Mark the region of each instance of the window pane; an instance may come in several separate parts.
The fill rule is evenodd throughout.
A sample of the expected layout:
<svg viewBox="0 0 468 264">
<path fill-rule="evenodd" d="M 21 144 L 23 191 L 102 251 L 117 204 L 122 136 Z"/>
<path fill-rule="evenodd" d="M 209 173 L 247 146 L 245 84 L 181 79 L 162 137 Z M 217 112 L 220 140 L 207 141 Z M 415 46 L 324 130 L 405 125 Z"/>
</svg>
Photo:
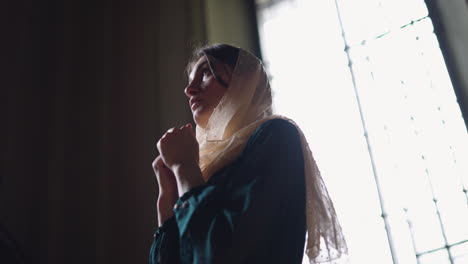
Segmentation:
<svg viewBox="0 0 468 264">
<path fill-rule="evenodd" d="M 409 208 L 417 251 L 425 251 L 445 245 L 441 231 L 441 227 L 433 199 L 437 199 L 444 227 L 449 243 L 455 243 L 468 237 L 468 218 L 466 207 L 466 199 L 463 189 L 468 161 L 466 150 L 468 146 L 466 130 L 440 51 L 429 18 L 399 31 L 351 49 L 353 64 L 369 133 L 371 138 L 382 187 L 388 205 L 397 211 L 402 208 Z"/>
<path fill-rule="evenodd" d="M 359 1 L 340 1 L 347 36 L 353 41 L 349 51 L 366 130 L 387 217 L 397 260 L 405 264 L 416 264 L 415 250 L 419 253 L 446 246 L 442 230 L 451 244 L 468 238 L 468 212 L 462 186 L 468 187 L 468 136 L 433 28 L 423 0 L 403 0 L 389 1 L 365 0 Z M 298 0 L 280 2 L 272 7 L 262 10 L 259 16 L 261 44 L 265 62 L 272 77 L 272 86 L 276 112 L 293 118 L 303 129 L 335 203 L 350 249 L 350 263 L 392 263 L 389 244 L 383 223 L 380 204 L 366 140 L 346 55 L 334 1 L 315 1 Z M 440 251 L 421 257 L 427 263 L 445 257 L 447 252 Z M 364 5 L 366 12 L 358 15 Z M 405 27 L 412 20 L 419 20 Z M 381 33 L 389 33 L 378 38 Z"/>
<path fill-rule="evenodd" d="M 423 0 L 388 0 L 384 1 L 378 0 L 362 0 L 354 1 L 340 0 L 339 4 L 347 39 L 352 46 L 362 41 L 372 39 L 387 32 L 395 31 L 400 27 L 411 22 L 413 20 L 417 20 L 428 15 L 427 9 Z"/>
<path fill-rule="evenodd" d="M 456 243 L 468 239 L 468 214 L 466 198 L 463 195 L 462 191 L 447 191 L 445 195 L 441 195 L 442 198 L 440 203 L 442 220 L 443 220 L 445 230 L 447 235 L 447 239 L 450 244 Z M 450 174 L 446 174 L 446 176 Z"/>
<path fill-rule="evenodd" d="M 452 255 L 455 261 L 455 264 L 464 264 L 468 263 L 468 242 L 465 242 L 465 243 L 452 247 L 451 250 Z"/>
<path fill-rule="evenodd" d="M 419 260 L 420 260 L 420 264 L 450 264 L 449 256 L 448 255 L 447 250 L 443 249 L 445 250 L 441 250 L 431 253 L 421 256 Z"/>
</svg>

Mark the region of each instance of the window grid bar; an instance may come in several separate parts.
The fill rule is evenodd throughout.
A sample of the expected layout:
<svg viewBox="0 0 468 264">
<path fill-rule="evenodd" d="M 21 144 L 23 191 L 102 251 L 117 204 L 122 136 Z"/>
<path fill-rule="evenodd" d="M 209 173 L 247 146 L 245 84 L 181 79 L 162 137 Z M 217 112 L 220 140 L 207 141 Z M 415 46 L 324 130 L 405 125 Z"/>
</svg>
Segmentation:
<svg viewBox="0 0 468 264">
<path fill-rule="evenodd" d="M 468 194 L 467 183 L 464 182 L 463 176 L 460 170 L 457 160 L 455 156 L 455 152 L 452 145 L 450 147 L 451 153 L 453 157 L 453 162 L 455 167 L 456 167 L 458 174 L 460 178 L 460 182 L 462 186 L 462 192 L 463 192 L 466 199 L 467 204 L 468 206 Z"/>
<path fill-rule="evenodd" d="M 438 221 L 442 235 L 445 246 L 441 248 L 443 248 L 447 249 L 448 256 L 449 258 L 450 264 L 454 264 L 454 260 L 452 255 L 449 249 L 449 243 L 448 241 L 446 232 L 441 215 L 440 208 L 439 208 L 437 196 L 435 192 L 428 167 L 426 158 L 422 152 L 421 154 L 421 158 L 423 161 L 425 165 L 425 170 L 426 178 L 429 184 L 433 202 L 436 210 L 436 213 Z M 418 132 L 417 127 L 415 123 L 415 119 L 412 115 L 411 118 L 411 122 L 412 122 L 415 129 L 415 132 Z M 418 252 L 415 252 L 416 256 L 418 256 Z M 416 134 L 419 135 L 419 133 Z"/>
<path fill-rule="evenodd" d="M 467 190 L 464 186 L 463 191 L 464 192 L 467 202 L 467 206 L 468 204 L 468 188 Z"/>
<path fill-rule="evenodd" d="M 468 239 L 466 240 L 460 241 L 449 245 L 434 249 L 425 251 L 423 252 L 417 253 L 416 256 L 418 259 L 423 255 L 429 254 L 440 250 L 448 250 L 450 252 L 449 248 L 466 243 L 468 243 Z M 418 262 L 419 264 L 419 259 Z"/>
<path fill-rule="evenodd" d="M 436 212 L 440 226 L 444 241 L 445 245 L 444 249 L 445 248 L 446 248 L 448 253 L 450 263 L 453 264 L 454 264 L 454 259 L 449 249 L 450 247 L 450 243 L 449 245 L 448 241 L 445 228 L 443 224 L 443 222 L 438 204 L 438 200 L 434 196 L 433 200 L 435 208 L 436 208 Z M 426 174 L 429 179 L 429 172 L 426 168 Z M 431 190 L 432 188 L 432 182 L 431 184 Z"/>
<path fill-rule="evenodd" d="M 388 35 L 397 30 L 399 30 L 405 28 L 409 26 L 413 26 L 416 23 L 424 20 L 429 18 L 429 16 L 425 16 L 415 20 L 412 20 L 408 23 L 393 29 L 391 29 L 384 33 L 375 37 L 362 40 L 359 44 L 354 45 L 350 45 L 350 48 L 353 48 L 359 46 L 363 46 L 367 44 L 367 42 L 368 42 L 382 38 Z"/>
<path fill-rule="evenodd" d="M 438 249 L 428 250 L 431 251 L 437 251 L 441 249 L 447 249 L 449 260 L 451 264 L 454 264 L 454 259 L 449 249 L 451 245 L 448 242 L 446 232 L 441 215 L 440 209 L 438 205 L 438 201 L 437 196 L 434 190 L 433 185 L 428 167 L 426 158 L 423 151 L 421 151 L 420 155 L 425 165 L 425 172 L 427 181 L 429 184 L 430 189 L 433 203 L 436 210 L 437 219 L 439 224 L 444 243 L 445 245 Z M 406 214 L 412 240 L 414 252 L 417 258 L 419 264 L 419 256 L 424 255 L 417 252 L 415 239 L 411 221 L 409 218 L 408 214 Z M 413 126 L 415 135 L 419 135 L 420 133 L 415 122 L 415 118 L 411 113 L 410 119 Z M 424 144 L 420 144 L 420 149 L 424 149 Z M 406 213 L 408 212 L 408 208 L 404 208 L 405 212 Z M 443 123 L 445 126 L 444 118 L 442 118 Z"/>
<path fill-rule="evenodd" d="M 417 264 L 420 264 L 420 259 L 417 252 L 415 237 L 413 227 L 413 225 L 408 213 L 408 208 L 403 208 L 406 218 L 406 223 L 407 221 L 408 228 L 410 232 L 411 240 L 413 248 L 413 250 L 416 256 Z"/>
<path fill-rule="evenodd" d="M 381 209 L 381 215 L 386 231 L 387 238 L 392 259 L 394 264 L 398 264 L 398 260 L 396 256 L 396 250 L 394 244 L 390 225 L 384 201 L 379 178 L 377 172 L 375 161 L 368 133 L 366 122 L 363 115 L 363 110 L 362 105 L 360 99 L 359 92 L 357 87 L 353 64 L 350 53 L 350 47 L 348 41 L 347 41 L 342 19 L 341 12 L 339 5 L 338 0 L 334 0 L 341 33 L 343 41 L 345 46 L 344 50 L 347 58 L 349 71 L 350 71 L 351 79 L 358 108 L 360 116 L 361 123 L 364 131 L 364 135 L 366 142 L 373 173 Z"/>
</svg>

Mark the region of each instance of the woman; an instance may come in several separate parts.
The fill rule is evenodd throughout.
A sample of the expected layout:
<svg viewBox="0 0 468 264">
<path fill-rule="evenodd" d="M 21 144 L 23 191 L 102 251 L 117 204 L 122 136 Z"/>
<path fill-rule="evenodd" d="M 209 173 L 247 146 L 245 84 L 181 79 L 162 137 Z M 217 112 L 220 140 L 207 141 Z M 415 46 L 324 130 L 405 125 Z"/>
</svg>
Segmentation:
<svg viewBox="0 0 468 264">
<path fill-rule="evenodd" d="M 347 249 L 331 202 L 302 132 L 293 121 L 281 116 L 272 115 L 272 100 L 269 82 L 261 61 L 245 50 L 224 44 L 218 44 L 197 50 L 194 58 L 188 66 L 188 85 L 185 89 L 196 125 L 196 134 L 190 124 L 177 128 L 170 128 L 159 141 L 157 145 L 160 154 L 153 163 L 159 186 L 158 211 L 158 227 L 150 252 L 150 263 L 302 263 L 304 244 L 307 238 L 306 252 L 312 264 L 339 258 Z"/>
</svg>

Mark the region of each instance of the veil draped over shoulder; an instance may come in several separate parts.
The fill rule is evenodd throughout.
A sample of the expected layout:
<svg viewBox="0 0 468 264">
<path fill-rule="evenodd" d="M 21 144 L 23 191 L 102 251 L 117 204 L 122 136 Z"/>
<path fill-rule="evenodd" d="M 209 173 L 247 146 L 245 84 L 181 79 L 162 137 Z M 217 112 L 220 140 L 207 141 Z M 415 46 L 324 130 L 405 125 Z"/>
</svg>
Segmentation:
<svg viewBox="0 0 468 264">
<path fill-rule="evenodd" d="M 272 97 L 268 77 L 261 61 L 246 50 L 240 49 L 238 59 L 232 75 L 230 84 L 218 105 L 214 110 L 205 128 L 196 127 L 196 135 L 200 148 L 200 166 L 205 182 L 217 171 L 236 160 L 244 148 L 251 134 L 262 124 L 268 120 L 278 118 L 284 119 L 295 125 L 299 133 L 304 160 L 304 166 L 306 189 L 306 209 L 307 237 L 306 252 L 311 263 L 318 263 L 329 262 L 339 259 L 342 255 L 347 254 L 347 247 L 335 210 L 317 166 L 303 133 L 293 120 L 283 116 L 272 114 Z"/>
</svg>

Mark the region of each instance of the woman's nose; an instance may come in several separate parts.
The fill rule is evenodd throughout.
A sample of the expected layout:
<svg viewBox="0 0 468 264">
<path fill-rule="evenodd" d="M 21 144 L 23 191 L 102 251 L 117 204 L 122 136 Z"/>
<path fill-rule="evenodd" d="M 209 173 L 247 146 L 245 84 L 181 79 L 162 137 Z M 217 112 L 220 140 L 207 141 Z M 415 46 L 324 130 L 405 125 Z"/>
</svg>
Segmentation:
<svg viewBox="0 0 468 264">
<path fill-rule="evenodd" d="M 200 90 L 199 89 L 197 86 L 198 85 L 195 85 L 193 81 L 191 82 L 187 85 L 187 86 L 184 91 L 185 91 L 185 94 L 189 97 L 193 96 L 199 93 Z"/>
</svg>

